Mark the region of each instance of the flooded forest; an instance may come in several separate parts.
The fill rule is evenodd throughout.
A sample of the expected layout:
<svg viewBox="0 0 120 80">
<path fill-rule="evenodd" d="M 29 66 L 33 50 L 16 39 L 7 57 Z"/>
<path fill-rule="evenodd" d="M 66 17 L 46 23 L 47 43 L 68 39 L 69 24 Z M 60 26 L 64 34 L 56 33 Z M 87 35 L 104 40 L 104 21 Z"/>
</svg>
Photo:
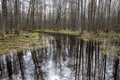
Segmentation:
<svg viewBox="0 0 120 80">
<path fill-rule="evenodd" d="M 120 80 L 120 0 L 0 0 L 0 80 Z"/>
</svg>

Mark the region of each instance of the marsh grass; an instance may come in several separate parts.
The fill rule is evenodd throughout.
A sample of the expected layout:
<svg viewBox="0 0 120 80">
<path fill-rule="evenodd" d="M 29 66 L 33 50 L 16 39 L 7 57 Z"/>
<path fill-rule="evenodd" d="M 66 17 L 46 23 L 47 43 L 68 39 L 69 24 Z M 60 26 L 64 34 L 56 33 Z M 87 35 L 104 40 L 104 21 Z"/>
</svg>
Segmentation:
<svg viewBox="0 0 120 80">
<path fill-rule="evenodd" d="M 0 39 L 0 54 L 7 53 L 14 49 L 14 50 L 18 51 L 18 52 L 23 50 L 24 49 L 29 47 L 30 49 L 34 49 L 32 48 L 37 49 L 35 48 L 33 47 L 38 46 L 37 48 L 41 48 L 44 46 L 39 44 L 41 43 L 39 42 L 41 38 L 39 33 L 31 32 L 21 32 L 20 35 L 11 34 L 5 35 L 7 36 L 3 39 Z"/>
</svg>

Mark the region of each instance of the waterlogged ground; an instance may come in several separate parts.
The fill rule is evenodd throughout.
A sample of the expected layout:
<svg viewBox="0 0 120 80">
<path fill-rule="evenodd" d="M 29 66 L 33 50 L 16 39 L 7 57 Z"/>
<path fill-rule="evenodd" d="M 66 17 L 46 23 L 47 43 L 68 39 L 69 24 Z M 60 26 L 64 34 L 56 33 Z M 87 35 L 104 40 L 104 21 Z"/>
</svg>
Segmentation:
<svg viewBox="0 0 120 80">
<path fill-rule="evenodd" d="M 16 53 L 17 52 L 12 52 L 6 55 L 1 55 L 0 58 L 0 80 L 44 80 L 120 80 L 120 59 L 116 56 L 112 54 L 101 54 L 101 49 L 99 45 L 102 43 L 95 41 L 84 41 L 79 39 L 75 36 L 66 35 L 56 34 L 50 34 L 48 35 L 54 37 L 50 40 L 49 44 L 47 40 L 44 41 L 48 47 L 35 51 L 26 50 L 22 52 Z"/>
</svg>

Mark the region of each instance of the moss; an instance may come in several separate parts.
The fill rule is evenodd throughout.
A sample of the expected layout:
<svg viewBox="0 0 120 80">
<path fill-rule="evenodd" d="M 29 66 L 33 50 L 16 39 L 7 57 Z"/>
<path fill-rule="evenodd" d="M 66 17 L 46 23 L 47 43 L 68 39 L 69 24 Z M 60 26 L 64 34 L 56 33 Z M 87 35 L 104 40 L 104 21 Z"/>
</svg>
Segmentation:
<svg viewBox="0 0 120 80">
<path fill-rule="evenodd" d="M 102 54 L 111 54 L 112 53 L 114 55 L 119 56 L 120 52 L 120 47 L 119 43 L 117 44 L 112 43 L 108 41 L 106 41 L 102 42 L 99 46 L 100 50 Z"/>
<path fill-rule="evenodd" d="M 37 45 L 37 43 L 40 39 L 39 33 L 37 33 L 33 32 L 35 33 L 30 32 L 32 33 L 28 32 L 21 32 L 19 36 L 12 34 L 8 34 L 6 39 L 2 40 L 4 39 L 0 40 L 0 54 L 4 53 L 8 53 L 9 52 L 13 49 L 18 50 L 16 51 L 20 51 L 24 49 L 26 45 L 27 47 L 27 45 L 31 46 L 31 48 Z"/>
<path fill-rule="evenodd" d="M 102 55 L 103 54 L 107 54 L 108 51 L 105 49 L 103 50 L 101 50 Z"/>
<path fill-rule="evenodd" d="M 87 40 L 85 39 L 89 40 L 93 40 L 102 41 L 106 40 L 106 41 L 110 42 L 114 41 L 112 42 L 120 42 L 120 33 L 111 32 L 107 33 L 99 32 L 101 33 L 97 34 L 91 32 L 87 33 L 89 32 L 83 32 L 83 34 L 82 34 L 78 37 L 84 40 Z"/>
<path fill-rule="evenodd" d="M 40 31 L 41 33 L 41 31 L 53 33 L 59 33 L 66 34 L 75 35 L 79 35 L 79 31 L 75 31 L 67 29 L 55 30 L 50 29 L 47 29 L 43 30 L 34 30 L 38 32 Z"/>
</svg>

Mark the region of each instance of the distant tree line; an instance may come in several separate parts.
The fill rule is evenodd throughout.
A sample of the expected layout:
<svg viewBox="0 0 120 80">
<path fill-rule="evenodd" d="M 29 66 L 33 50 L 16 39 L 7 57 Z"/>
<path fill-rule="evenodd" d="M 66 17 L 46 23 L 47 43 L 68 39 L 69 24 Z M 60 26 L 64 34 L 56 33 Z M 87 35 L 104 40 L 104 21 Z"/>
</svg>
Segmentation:
<svg viewBox="0 0 120 80">
<path fill-rule="evenodd" d="M 106 30 L 111 30 L 120 31 L 120 0 L 0 0 L 0 32 L 5 33 L 14 30 L 17 32 L 18 32 L 24 29 L 28 29 L 32 30 L 37 29 L 56 29 L 56 30 L 60 29 L 64 29 L 81 30 L 93 31 Z"/>
</svg>

